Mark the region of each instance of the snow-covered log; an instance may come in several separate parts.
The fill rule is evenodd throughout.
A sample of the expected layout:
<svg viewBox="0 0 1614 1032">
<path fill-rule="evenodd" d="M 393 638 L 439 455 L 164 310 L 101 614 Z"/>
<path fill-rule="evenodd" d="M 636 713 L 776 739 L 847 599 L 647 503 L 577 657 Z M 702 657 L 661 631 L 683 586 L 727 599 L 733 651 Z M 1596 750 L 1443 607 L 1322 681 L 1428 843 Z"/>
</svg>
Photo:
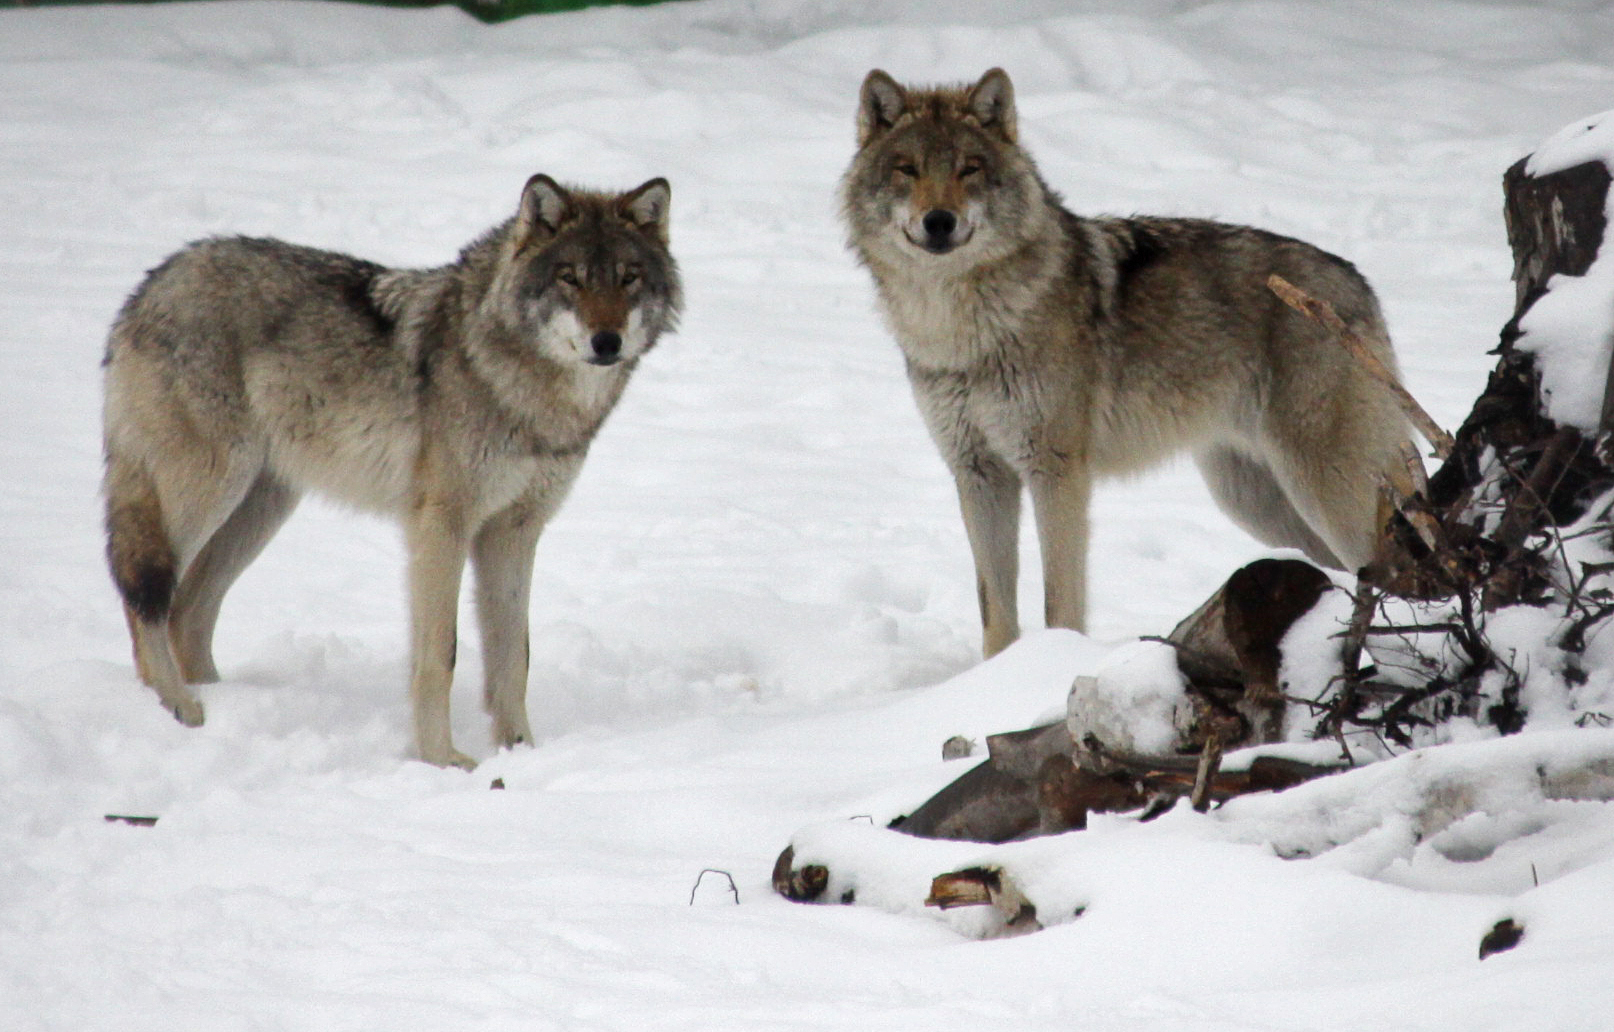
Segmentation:
<svg viewBox="0 0 1614 1032">
<path fill-rule="evenodd" d="M 1562 802 L 1614 801 L 1614 729 L 1547 732 L 1423 749 L 1277 793 L 1243 796 L 1203 816 L 1183 804 L 1150 824 L 1128 817 L 1109 818 L 1089 845 L 1079 835 L 987 844 L 918 839 L 857 821 L 828 821 L 798 830 L 775 872 L 776 886 L 805 881 L 814 885 L 813 900 L 874 905 L 895 912 L 932 913 L 970 936 L 993 937 L 1076 920 L 1086 909 L 1115 903 L 1095 896 L 1095 887 L 1112 879 L 1094 877 L 1091 857 L 1167 848 L 1170 842 L 1201 855 L 1204 844 L 1258 849 L 1284 859 L 1315 858 L 1347 873 L 1374 876 L 1411 857 L 1418 847 L 1482 816 L 1487 824 L 1444 846 L 1455 854 L 1497 846 L 1486 838 L 1507 835 L 1510 828 L 1546 826 Z M 1149 843 L 1123 847 L 1117 837 L 1147 834 Z M 979 903 L 978 912 L 955 912 Z"/>
</svg>

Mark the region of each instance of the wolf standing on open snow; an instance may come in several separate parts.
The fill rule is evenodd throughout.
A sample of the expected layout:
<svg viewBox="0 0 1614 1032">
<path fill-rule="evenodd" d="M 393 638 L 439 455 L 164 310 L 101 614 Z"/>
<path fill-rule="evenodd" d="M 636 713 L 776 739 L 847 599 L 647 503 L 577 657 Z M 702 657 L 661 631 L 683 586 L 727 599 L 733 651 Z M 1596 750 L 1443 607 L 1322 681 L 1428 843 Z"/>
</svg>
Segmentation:
<svg viewBox="0 0 1614 1032">
<path fill-rule="evenodd" d="M 1084 629 L 1089 495 L 1094 475 L 1135 471 L 1180 450 L 1190 449 L 1220 506 L 1266 544 L 1298 547 L 1317 562 L 1354 570 L 1372 557 L 1380 477 L 1398 468 L 1408 426 L 1396 403 L 1321 328 L 1283 304 L 1264 284 L 1273 272 L 1325 300 L 1394 368 L 1388 336 L 1373 292 L 1350 263 L 1302 242 L 1255 229 L 1186 218 L 1083 218 L 1066 211 L 1018 143 L 1015 104 L 1008 74 L 993 68 L 971 87 L 905 88 L 879 69 L 868 73 L 860 94 L 857 153 L 842 182 L 842 199 L 852 247 L 873 275 L 883 313 L 901 348 L 920 411 L 954 476 L 977 573 L 986 655 L 995 655 L 1018 637 L 1016 591 L 1021 488 L 1029 489 L 1042 554 L 1047 625 Z"/>
<path fill-rule="evenodd" d="M 435 765 L 474 765 L 451 742 L 449 712 L 460 582 L 467 554 L 473 566 L 486 672 L 485 697 L 498 747 L 532 740 L 525 704 L 528 659 L 527 608 L 536 540 L 572 485 L 592 441 L 643 354 L 675 323 L 681 301 L 679 278 L 668 247 L 669 185 L 658 177 L 620 196 L 569 189 L 540 174 L 527 181 L 517 214 L 465 248 L 453 264 L 426 270 L 393 270 L 343 255 L 265 239 L 209 239 L 189 245 L 151 272 L 122 308 L 111 330 L 106 357 L 105 435 L 108 559 L 128 617 L 138 673 L 182 724 L 201 725 L 203 706 L 185 684 L 218 680 L 210 645 L 222 597 L 308 490 L 401 519 L 406 532 L 411 620 L 411 698 L 419 756 Z"/>
</svg>

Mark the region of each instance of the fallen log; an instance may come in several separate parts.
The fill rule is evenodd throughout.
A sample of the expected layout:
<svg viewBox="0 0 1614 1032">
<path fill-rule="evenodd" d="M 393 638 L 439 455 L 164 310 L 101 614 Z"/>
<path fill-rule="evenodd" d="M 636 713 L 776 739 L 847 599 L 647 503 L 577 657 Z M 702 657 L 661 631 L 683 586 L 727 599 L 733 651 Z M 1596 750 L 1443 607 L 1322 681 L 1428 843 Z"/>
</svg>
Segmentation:
<svg viewBox="0 0 1614 1032">
<path fill-rule="evenodd" d="M 1202 818 L 1189 838 L 1241 843 L 1298 863 L 1362 841 L 1372 844 L 1368 849 L 1346 850 L 1336 864 L 1353 873 L 1374 877 L 1476 813 L 1521 820 L 1532 828 L 1561 800 L 1614 802 L 1614 730 L 1567 730 L 1435 747 L 1346 771 L 1278 763 L 1282 777 L 1307 777 L 1307 783 L 1278 793 L 1248 794 Z M 991 938 L 1078 919 L 1092 900 L 1063 877 L 1050 877 L 1052 853 L 1046 845 L 1024 842 L 960 849 L 956 843 L 917 839 L 857 822 L 825 822 L 799 831 L 774 866 L 774 886 L 782 896 L 800 902 L 864 903 L 899 912 L 977 907 L 993 911 L 985 919 L 953 923 L 966 934 Z M 1176 761 L 1153 773 L 1186 785 L 1193 776 Z M 1503 927 L 1486 954 L 1506 947 L 1508 929 Z M 941 873 L 913 878 L 928 858 Z M 1150 765 L 1139 757 L 1118 758 L 1141 769 Z M 1108 830 L 1108 834 L 1126 834 L 1124 824 Z M 1249 777 L 1259 780 L 1255 763 Z"/>
<path fill-rule="evenodd" d="M 1181 743 L 1187 779 L 1173 766 L 1176 756 L 1143 761 L 1122 760 L 1123 752 L 1087 734 L 1073 734 L 1074 720 L 987 737 L 988 757 L 913 811 L 894 820 L 889 827 L 919 837 L 995 842 L 1085 828 L 1088 813 L 1164 808 L 1194 790 L 1197 759 L 1214 740 L 1216 752 L 1280 739 L 1284 701 L 1278 682 L 1282 639 L 1292 625 L 1332 585 L 1326 573 L 1300 560 L 1261 559 L 1235 572 L 1223 587 L 1161 641 L 1175 649 L 1194 712 L 1189 734 Z M 1254 771 L 1211 771 L 1201 778 L 1197 804 L 1206 807 L 1247 791 L 1267 791 L 1321 774 L 1316 769 L 1299 776 L 1281 760 L 1262 760 Z"/>
</svg>

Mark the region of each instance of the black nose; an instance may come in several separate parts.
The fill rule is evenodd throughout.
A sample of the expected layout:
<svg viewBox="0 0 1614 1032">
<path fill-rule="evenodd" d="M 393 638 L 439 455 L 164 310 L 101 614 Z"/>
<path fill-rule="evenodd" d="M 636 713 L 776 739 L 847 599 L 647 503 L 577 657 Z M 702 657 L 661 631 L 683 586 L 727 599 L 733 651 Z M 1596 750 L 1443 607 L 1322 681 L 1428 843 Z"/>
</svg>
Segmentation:
<svg viewBox="0 0 1614 1032">
<path fill-rule="evenodd" d="M 943 209 L 935 209 L 926 213 L 922 220 L 922 225 L 928 240 L 932 242 L 945 242 L 950 238 L 957 226 L 957 217 L 953 212 Z"/>
<path fill-rule="evenodd" d="M 620 357 L 622 342 L 621 335 L 614 331 L 602 331 L 593 335 L 591 342 L 593 353 L 591 360 L 596 364 L 607 365 L 615 363 Z"/>
</svg>

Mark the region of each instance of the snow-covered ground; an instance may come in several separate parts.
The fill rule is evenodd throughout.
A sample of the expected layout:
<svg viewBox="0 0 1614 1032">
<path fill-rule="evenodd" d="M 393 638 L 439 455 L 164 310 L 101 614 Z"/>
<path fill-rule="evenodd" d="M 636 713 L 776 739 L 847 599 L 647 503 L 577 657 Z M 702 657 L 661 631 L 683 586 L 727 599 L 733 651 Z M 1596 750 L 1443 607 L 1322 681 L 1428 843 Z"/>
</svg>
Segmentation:
<svg viewBox="0 0 1614 1032">
<path fill-rule="evenodd" d="M 1045 894 L 1085 914 L 1027 938 L 977 943 L 920 907 L 797 907 L 769 892 L 772 859 L 799 828 L 903 812 L 964 769 L 939 760 L 942 739 L 1019 728 L 1061 710 L 1069 683 L 1137 634 L 1162 633 L 1260 549 L 1217 513 L 1187 463 L 1101 490 L 1096 507 L 1092 637 L 1042 632 L 982 667 L 968 555 L 948 480 L 913 410 L 896 350 L 874 317 L 869 282 L 844 251 L 832 194 L 851 151 L 855 90 L 871 66 L 914 81 L 970 79 L 999 63 L 1016 78 L 1024 140 L 1075 209 L 1219 216 L 1306 238 L 1354 260 L 1381 291 L 1409 386 L 1444 426 L 1456 427 L 1483 381 L 1513 297 L 1500 206 L 1501 171 L 1570 120 L 1607 109 L 1614 91 L 1614 18 L 1598 3 L 996 0 L 708 0 L 533 18 L 490 29 L 451 9 L 411 12 L 281 1 L 0 11 L 0 1028 L 23 1030 L 321 1029 L 794 1030 L 1607 1030 L 1614 1012 L 1614 818 L 1607 804 L 1522 796 L 1423 839 L 1402 825 L 1304 861 L 1190 813 L 1016 847 Z M 684 328 L 646 361 L 539 550 L 530 702 L 537 748 L 489 755 L 474 637 L 465 642 L 456 693 L 457 742 L 487 761 L 472 774 L 410 761 L 400 540 L 390 525 L 309 502 L 231 594 L 217 640 L 223 683 L 203 689 L 208 725 L 184 730 L 134 680 L 121 614 L 100 559 L 98 361 L 108 320 L 142 273 L 185 240 L 220 231 L 273 235 L 401 265 L 439 263 L 511 208 L 535 171 L 623 189 L 660 174 L 674 184 L 673 239 L 689 292 Z M 852 821 L 841 844 L 910 879 L 986 856 L 987 847 L 913 842 Z M 1252 815 L 1276 843 L 1301 805 L 1314 825 L 1349 821 L 1353 798 L 1331 787 Z M 1502 916 L 1526 924 L 1523 946 L 1478 962 L 1478 937 Z M 1502 754 L 1514 765 L 1571 749 L 1545 737 Z M 1021 611 L 1041 610 L 1029 540 Z M 160 815 L 151 828 L 104 823 L 106 813 Z M 1387 774 L 1356 782 L 1368 797 L 1395 790 Z M 904 883 L 865 900 L 912 898 Z"/>
</svg>

